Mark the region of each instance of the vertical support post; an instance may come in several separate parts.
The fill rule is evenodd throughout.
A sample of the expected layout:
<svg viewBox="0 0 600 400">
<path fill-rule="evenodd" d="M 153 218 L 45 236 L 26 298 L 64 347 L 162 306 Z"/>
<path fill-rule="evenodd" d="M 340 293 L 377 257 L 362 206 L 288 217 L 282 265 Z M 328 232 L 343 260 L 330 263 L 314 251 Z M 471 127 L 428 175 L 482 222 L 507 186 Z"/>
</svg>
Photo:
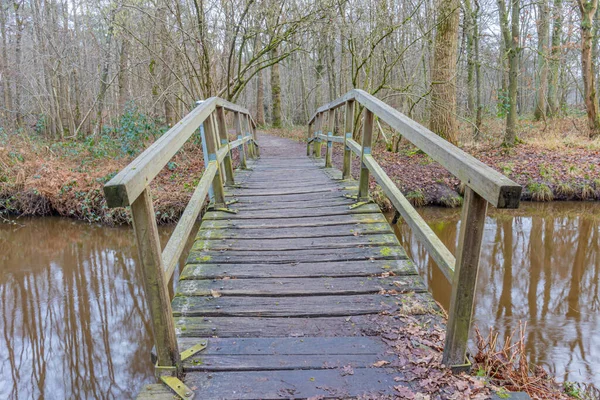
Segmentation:
<svg viewBox="0 0 600 400">
<path fill-rule="evenodd" d="M 255 150 L 255 155 L 258 159 L 260 156 L 260 149 L 258 145 L 257 146 L 258 141 L 257 140 L 256 129 L 252 122 L 252 118 L 248 115 L 248 121 L 250 125 L 250 129 L 252 134 L 254 150 Z"/>
<path fill-rule="evenodd" d="M 150 191 L 148 186 L 131 205 L 132 218 L 144 283 L 146 298 L 151 317 L 152 327 L 157 356 L 156 371 L 157 377 L 163 375 L 173 375 L 180 376 L 182 372 L 180 356 L 177 343 L 169 293 L 167 285 L 168 283 L 164 273 L 159 236 Z"/>
<path fill-rule="evenodd" d="M 244 118 L 245 126 L 244 130 L 245 132 L 245 136 L 247 136 L 251 135 L 250 128 L 250 123 L 248 115 L 244 114 Z M 248 145 L 249 153 L 250 157 L 254 159 L 256 158 L 255 147 L 253 142 L 249 140 Z"/>
<path fill-rule="evenodd" d="M 343 162 L 342 179 L 351 179 L 351 161 L 352 151 L 346 143 L 347 140 L 352 139 L 352 136 L 354 128 L 354 100 L 350 100 L 346 102 L 345 110 L 344 145 L 344 153 Z"/>
<path fill-rule="evenodd" d="M 316 158 L 321 158 L 321 139 L 317 136 L 315 137 L 314 146 L 314 154 Z M 323 119 L 323 114 L 321 113 L 316 117 L 318 118 L 317 127 L 315 134 L 318 135 L 322 133 Z"/>
<path fill-rule="evenodd" d="M 208 151 L 206 145 L 207 141 L 206 140 L 206 133 L 204 128 L 204 124 L 201 124 L 199 128 L 201 136 L 202 147 L 205 169 L 209 162 L 208 153 Z M 209 201 L 213 201 L 214 199 L 214 194 L 213 190 L 211 185 L 211 187 L 209 187 Z"/>
<path fill-rule="evenodd" d="M 223 164 L 225 172 L 225 184 L 228 186 L 232 186 L 235 184 L 233 170 L 231 154 L 231 150 L 229 147 L 229 142 L 225 118 L 225 109 L 222 107 L 217 107 L 216 110 L 217 123 L 218 127 L 218 134 L 220 141 L 220 147 L 228 147 L 228 151 L 223 161 Z"/>
<path fill-rule="evenodd" d="M 240 116 L 239 112 L 234 112 L 234 125 L 236 133 L 238 139 L 243 139 L 243 133 Z M 246 158 L 246 153 L 244 143 L 238 147 L 240 162 L 240 169 L 247 169 Z"/>
<path fill-rule="evenodd" d="M 359 184 L 359 188 L 357 197 L 357 201 L 368 201 L 369 195 L 369 171 L 364 162 L 364 155 L 371 155 L 372 136 L 374 117 L 373 113 L 365 107 L 365 109 L 362 144 L 360 177 Z"/>
<path fill-rule="evenodd" d="M 206 134 L 206 144 L 209 162 L 216 161 L 218 157 L 216 153 L 218 148 L 217 139 L 216 139 L 214 122 L 213 118 L 209 117 L 204 121 L 204 127 Z M 226 208 L 223 181 L 220 172 L 221 168 L 219 164 L 218 166 L 219 171 L 216 173 L 212 183 L 212 187 L 214 194 L 214 204 L 215 208 Z"/>
<path fill-rule="evenodd" d="M 466 186 L 464 201 L 462 212 L 456 262 L 453 280 L 451 299 L 443 357 L 443 363 L 448 366 L 456 366 L 457 370 L 465 364 L 467 344 L 471 324 L 481 248 L 485 220 L 487 209 L 487 201 L 468 186 Z"/>
<path fill-rule="evenodd" d="M 327 134 L 328 138 L 327 142 L 325 162 L 325 167 L 328 168 L 332 167 L 332 153 L 333 143 L 330 136 L 333 136 L 333 132 L 335 129 L 335 109 L 331 109 L 328 113 Z"/>
<path fill-rule="evenodd" d="M 307 137 L 307 156 L 310 156 L 310 148 L 311 144 L 310 144 L 312 128 L 313 124 L 311 123 L 310 122 L 308 126 Z"/>
</svg>

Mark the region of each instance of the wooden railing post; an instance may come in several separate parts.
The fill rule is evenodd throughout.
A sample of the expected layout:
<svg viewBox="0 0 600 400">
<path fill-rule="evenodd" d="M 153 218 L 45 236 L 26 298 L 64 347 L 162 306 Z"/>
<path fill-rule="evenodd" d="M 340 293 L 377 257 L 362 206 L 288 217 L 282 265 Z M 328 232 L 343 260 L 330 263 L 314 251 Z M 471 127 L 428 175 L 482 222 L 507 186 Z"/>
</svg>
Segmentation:
<svg viewBox="0 0 600 400">
<path fill-rule="evenodd" d="M 256 130 L 252 123 L 252 121 L 249 115 L 248 114 L 248 119 L 250 126 L 251 133 L 252 135 L 253 143 L 255 151 L 255 155 L 257 158 L 260 157 L 260 149 L 258 145 L 257 144 Z"/>
<path fill-rule="evenodd" d="M 138 248 L 139 262 L 141 266 L 147 303 L 150 311 L 153 333 L 157 356 L 156 371 L 157 376 L 164 375 L 175 375 L 180 376 L 182 372 L 180 356 L 177 343 L 169 293 L 163 267 L 160 242 L 150 190 L 147 186 L 131 205 L 131 209 L 134 231 Z"/>
<path fill-rule="evenodd" d="M 443 364 L 459 368 L 466 363 L 466 350 L 471 324 L 483 233 L 487 207 L 487 201 L 467 185 L 465 192 L 456 262 L 452 285 L 452 292 L 443 358 Z"/>
<path fill-rule="evenodd" d="M 215 132 L 214 119 L 210 117 L 204 121 L 204 124 L 207 152 L 209 161 L 213 161 L 217 160 L 217 156 L 218 144 Z M 226 208 L 222 176 L 218 171 L 213 179 L 212 186 L 214 197 L 214 204 L 215 208 Z M 219 170 L 222 168 L 219 164 Z"/>
<path fill-rule="evenodd" d="M 314 146 L 314 154 L 316 158 L 321 158 L 321 139 L 317 136 L 315 137 Z M 324 124 L 324 123 L 323 119 L 324 115 L 322 113 L 318 115 L 317 124 L 316 136 L 317 135 L 322 133 L 322 128 Z"/>
<path fill-rule="evenodd" d="M 359 184 L 359 188 L 357 197 L 357 201 L 368 201 L 369 197 L 369 170 L 364 162 L 364 154 L 371 154 L 372 136 L 374 116 L 372 112 L 365 108 L 362 144 L 360 177 Z"/>
<path fill-rule="evenodd" d="M 311 136 L 311 133 L 313 124 L 311 123 L 308 124 L 307 133 L 307 156 L 310 156 Z"/>
<path fill-rule="evenodd" d="M 223 107 L 217 107 L 216 110 L 217 123 L 218 127 L 218 134 L 220 141 L 220 147 L 229 147 L 229 142 L 226 124 L 225 119 L 225 111 Z M 232 186 L 235 184 L 234 180 L 233 165 L 232 167 L 231 149 L 229 149 L 223 161 L 224 168 L 225 172 L 225 184 L 228 186 Z"/>
<path fill-rule="evenodd" d="M 238 139 L 243 139 L 243 132 L 241 124 L 240 113 L 238 112 L 234 112 L 234 125 L 236 133 Z M 240 169 L 247 169 L 246 157 L 246 153 L 244 144 L 241 144 L 238 148 L 240 160 Z"/>
<path fill-rule="evenodd" d="M 332 153 L 333 143 L 331 139 L 330 139 L 335 129 L 335 109 L 331 109 L 328 114 L 327 133 L 328 138 L 327 142 L 325 162 L 325 167 L 328 168 L 332 167 Z"/>
<path fill-rule="evenodd" d="M 352 152 L 350 148 L 346 143 L 347 140 L 352 139 L 353 130 L 354 126 L 354 100 L 346 101 L 345 113 L 344 142 L 344 153 L 343 162 L 342 179 L 351 179 L 351 158 Z"/>
<path fill-rule="evenodd" d="M 250 121 L 248 115 L 243 115 L 243 119 L 245 123 L 244 130 L 244 136 L 248 136 L 251 135 L 250 128 Z M 248 144 L 249 154 L 251 158 L 255 159 L 256 157 L 255 147 L 253 142 L 251 140 Z"/>
</svg>

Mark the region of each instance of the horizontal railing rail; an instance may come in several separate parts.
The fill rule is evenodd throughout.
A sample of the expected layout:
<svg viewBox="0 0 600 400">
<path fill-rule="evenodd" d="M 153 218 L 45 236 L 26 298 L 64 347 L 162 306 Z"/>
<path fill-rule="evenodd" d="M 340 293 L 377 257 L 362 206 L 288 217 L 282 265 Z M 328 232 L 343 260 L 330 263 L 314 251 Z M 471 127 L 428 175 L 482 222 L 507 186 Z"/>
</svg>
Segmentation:
<svg viewBox="0 0 600 400">
<path fill-rule="evenodd" d="M 157 376 L 182 374 L 180 351 L 177 344 L 169 294 L 168 285 L 211 188 L 213 208 L 218 209 L 227 209 L 223 186 L 234 186 L 232 152 L 235 148 L 239 152 L 240 168 L 246 169 L 246 150 L 251 158 L 257 157 L 259 153 L 254 122 L 248 110 L 219 98 L 213 97 L 199 103 L 191 112 L 157 140 L 107 183 L 104 188 L 108 208 L 131 206 L 132 219 L 144 281 L 146 297 L 150 311 L 157 357 L 156 370 Z M 149 185 L 198 128 L 201 132 L 205 163 L 204 172 L 189 201 L 165 248 L 161 251 L 155 214 Z M 232 113 L 237 139 L 230 142 L 225 117 L 227 111 Z"/>
<path fill-rule="evenodd" d="M 318 109 L 308 123 L 307 154 L 311 154 L 320 159 L 323 142 L 327 144 L 325 167 L 332 167 L 332 144 L 344 144 L 342 179 L 351 179 L 351 157 L 353 153 L 359 157 L 361 166 L 356 206 L 368 201 L 369 179 L 371 174 L 406 223 L 452 285 L 452 291 L 444 352 L 443 363 L 458 371 L 467 367 L 466 348 L 470 329 L 483 232 L 488 203 L 498 208 L 518 208 L 522 187 L 428 129 L 371 95 L 361 90 L 356 89 Z M 372 138 L 374 115 L 383 121 L 462 181 L 465 189 L 457 254 L 455 258 L 376 161 L 372 154 Z M 364 107 L 362 145 L 353 139 L 356 105 Z M 334 136 L 336 120 L 335 111 L 344 106 L 345 111 L 344 136 Z"/>
</svg>

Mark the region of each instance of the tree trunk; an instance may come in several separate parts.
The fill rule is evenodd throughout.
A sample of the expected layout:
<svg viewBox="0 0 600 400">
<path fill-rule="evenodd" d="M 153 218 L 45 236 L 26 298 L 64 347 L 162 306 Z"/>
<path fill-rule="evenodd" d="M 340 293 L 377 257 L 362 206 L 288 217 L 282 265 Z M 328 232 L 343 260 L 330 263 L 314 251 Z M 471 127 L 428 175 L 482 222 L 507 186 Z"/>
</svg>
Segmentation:
<svg viewBox="0 0 600 400">
<path fill-rule="evenodd" d="M 110 16 L 106 39 L 104 59 L 100 80 L 100 87 L 98 97 L 98 104 L 96 124 L 93 135 L 99 134 L 102 128 L 104 107 L 106 94 L 108 87 L 108 79 L 110 64 L 110 51 L 114 29 L 114 22 L 115 12 L 113 9 Z"/>
<path fill-rule="evenodd" d="M 539 0 L 537 5 L 539 16 L 537 23 L 538 44 L 537 46 L 538 54 L 537 59 L 536 90 L 537 88 L 536 99 L 536 106 L 534 112 L 534 117 L 537 121 L 546 118 L 547 101 L 548 73 L 547 55 L 548 57 L 548 23 L 549 11 L 548 0 Z"/>
<path fill-rule="evenodd" d="M 548 114 L 551 116 L 557 116 L 560 110 L 559 90 L 558 92 L 560 69 L 562 30 L 562 0 L 554 0 L 553 5 L 553 11 L 552 15 L 553 21 L 551 45 L 549 64 L 548 99 Z"/>
<path fill-rule="evenodd" d="M 474 43 L 473 41 L 475 59 L 476 65 L 475 64 L 476 86 L 476 99 L 477 107 L 475 127 L 476 135 L 480 132 L 482 124 L 483 111 L 482 96 L 481 73 L 480 49 L 479 32 L 479 16 L 480 6 L 478 0 L 474 0 L 475 4 L 474 27 Z"/>
<path fill-rule="evenodd" d="M 12 120 L 11 113 L 13 109 L 11 84 L 9 64 L 8 54 L 8 43 L 6 25 L 6 21 L 7 17 L 4 10 L 4 7 L 0 7 L 0 33 L 2 37 L 1 67 L 2 79 L 0 80 L 1 86 L 0 86 L 4 96 L 4 104 L 2 114 L 3 120 L 3 124 L 10 129 L 13 125 Z"/>
<path fill-rule="evenodd" d="M 457 144 L 458 140 L 457 133 L 456 108 L 456 69 L 460 4 L 458 0 L 439 0 L 438 6 L 439 10 L 437 32 L 435 40 L 434 63 L 431 73 L 431 94 L 432 104 L 430 120 L 430 129 L 453 144 Z"/>
<path fill-rule="evenodd" d="M 265 124 L 264 96 L 264 89 L 263 74 L 262 70 L 257 73 L 257 84 L 256 107 L 257 110 L 256 115 L 256 123 L 260 126 L 264 126 Z"/>
<path fill-rule="evenodd" d="M 123 114 L 128 98 L 129 75 L 128 68 L 129 44 L 127 40 L 123 38 L 121 45 L 119 60 L 118 92 L 118 109 L 119 115 Z"/>
<path fill-rule="evenodd" d="M 275 128 L 282 128 L 281 100 L 281 89 L 280 82 L 279 63 L 275 62 L 271 67 L 271 85 L 272 107 L 272 126 Z M 279 52 L 277 47 L 274 47 L 271 53 L 272 59 L 277 59 L 279 56 Z"/>
<path fill-rule="evenodd" d="M 516 134 L 517 112 L 518 78 L 520 48 L 519 47 L 519 28 L 520 0 L 511 0 L 511 9 L 510 28 L 508 20 L 508 11 L 504 0 L 498 0 L 500 21 L 504 45 L 507 50 L 508 64 L 508 83 L 506 123 L 506 127 L 503 145 L 510 147 L 515 146 L 517 138 Z"/>
<path fill-rule="evenodd" d="M 15 1 L 13 4 L 15 13 L 16 32 L 15 37 L 15 60 L 16 64 L 15 83 L 16 81 L 15 90 L 15 109 L 16 123 L 17 127 L 22 127 L 23 123 L 23 116 L 21 106 L 21 92 L 22 88 L 20 86 L 21 63 L 22 57 L 22 37 L 24 26 L 24 22 L 21 13 L 22 2 Z"/>
<path fill-rule="evenodd" d="M 476 110 L 475 99 L 476 93 L 475 60 L 475 51 L 474 47 L 475 43 L 476 21 L 476 15 L 473 10 L 470 0 L 464 0 L 464 5 L 465 9 L 464 16 L 464 28 L 466 39 L 467 74 L 467 102 L 468 114 L 471 118 Z"/>
<path fill-rule="evenodd" d="M 598 5 L 598 0 L 591 0 L 587 1 L 581 0 L 577 0 L 581 14 L 581 23 L 582 53 L 581 57 L 582 63 L 582 71 L 584 91 L 584 100 L 587 112 L 589 133 L 590 139 L 600 134 L 600 121 L 598 118 L 598 101 L 596 93 L 594 66 L 592 58 L 592 28 L 593 18 L 596 12 Z"/>
</svg>

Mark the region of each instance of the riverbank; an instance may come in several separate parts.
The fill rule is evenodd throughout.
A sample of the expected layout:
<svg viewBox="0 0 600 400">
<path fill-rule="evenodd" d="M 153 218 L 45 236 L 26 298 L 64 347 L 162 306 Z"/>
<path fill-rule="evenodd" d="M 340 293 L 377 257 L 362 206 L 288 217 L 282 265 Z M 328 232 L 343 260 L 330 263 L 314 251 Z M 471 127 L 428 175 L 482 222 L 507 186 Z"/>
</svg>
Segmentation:
<svg viewBox="0 0 600 400">
<path fill-rule="evenodd" d="M 523 186 L 522 200 L 529 201 L 577 200 L 586 201 L 600 200 L 600 140 L 591 141 L 573 127 L 575 123 L 568 120 L 562 120 L 551 130 L 543 131 L 540 123 L 530 122 L 522 131 L 520 144 L 510 149 L 499 146 L 499 132 L 476 141 L 466 138 L 461 148 L 475 157 Z M 410 202 L 416 206 L 435 205 L 450 207 L 461 206 L 463 189 L 459 180 L 425 154 L 417 149 L 405 140 L 400 141 L 396 149 L 395 142 L 390 132 L 383 128 L 383 135 L 376 130 L 372 153 L 381 166 L 402 191 Z M 293 139 L 299 141 L 305 141 L 307 132 L 305 128 L 267 130 L 268 133 Z M 391 205 L 377 187 L 375 181 L 371 179 L 374 198 L 383 208 L 390 209 Z M 343 162 L 342 146 L 334 145 L 332 162 L 340 169 Z M 352 168 L 354 178 L 358 179 L 359 163 L 358 157 L 353 157 Z M 388 137 L 390 145 L 386 144 L 384 137 Z"/>
<path fill-rule="evenodd" d="M 19 135 L 13 135 L 0 142 L 0 215 L 34 216 L 55 215 L 111 225 L 130 223 L 130 211 L 125 208 L 108 209 L 103 191 L 103 185 L 128 164 L 151 142 L 139 143 L 135 148 L 123 149 L 119 142 L 110 138 L 89 139 L 85 141 L 55 142 L 26 138 Z M 165 224 L 177 221 L 185 208 L 204 170 L 203 154 L 199 141 L 190 140 L 175 156 L 151 184 L 151 188 L 158 224 Z"/>
</svg>

